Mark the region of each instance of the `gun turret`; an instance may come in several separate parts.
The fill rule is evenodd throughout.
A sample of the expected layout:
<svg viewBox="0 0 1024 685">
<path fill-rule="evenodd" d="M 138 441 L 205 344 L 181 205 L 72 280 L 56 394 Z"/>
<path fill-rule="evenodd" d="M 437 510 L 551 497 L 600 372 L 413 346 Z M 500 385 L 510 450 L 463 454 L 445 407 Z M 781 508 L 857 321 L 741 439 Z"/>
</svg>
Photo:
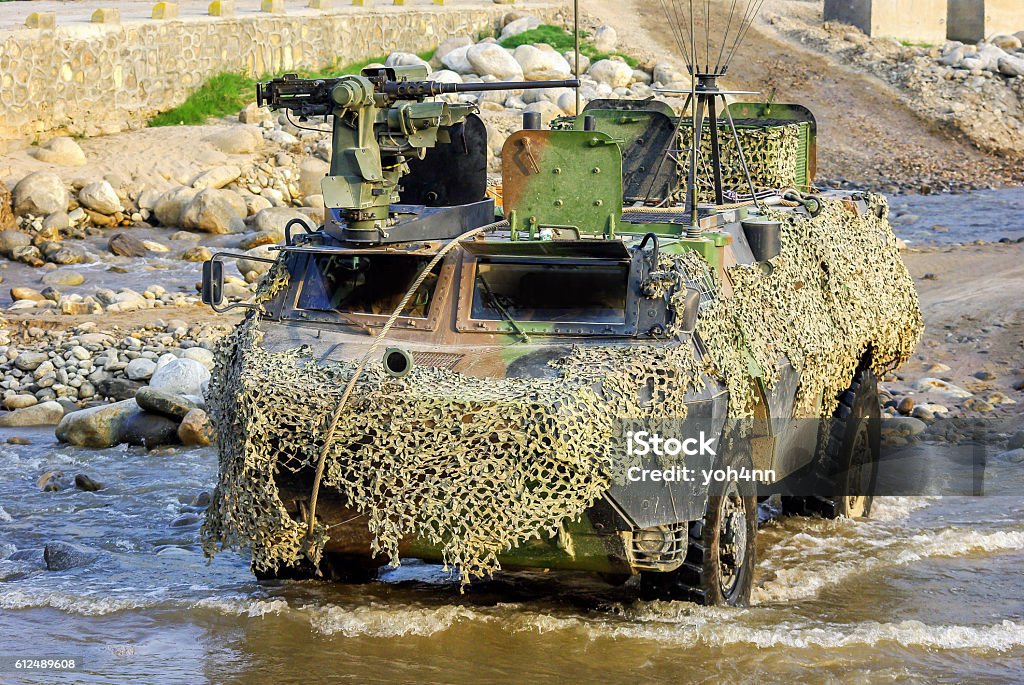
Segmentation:
<svg viewBox="0 0 1024 685">
<path fill-rule="evenodd" d="M 303 79 L 292 73 L 257 85 L 257 104 L 271 108 L 288 110 L 303 118 L 314 116 L 333 116 L 331 167 L 329 174 L 321 183 L 326 209 L 340 222 L 345 235 L 380 233 L 391 224 L 390 205 L 399 201 L 399 180 L 408 172 L 408 159 L 423 159 L 427 149 L 447 140 L 448 128 L 462 122 L 478 110 L 475 104 L 425 100 L 436 95 L 521 89 L 579 87 L 579 80 L 472 83 L 446 83 L 427 80 L 427 67 L 415 66 L 365 68 L 361 74 L 322 79 Z"/>
</svg>

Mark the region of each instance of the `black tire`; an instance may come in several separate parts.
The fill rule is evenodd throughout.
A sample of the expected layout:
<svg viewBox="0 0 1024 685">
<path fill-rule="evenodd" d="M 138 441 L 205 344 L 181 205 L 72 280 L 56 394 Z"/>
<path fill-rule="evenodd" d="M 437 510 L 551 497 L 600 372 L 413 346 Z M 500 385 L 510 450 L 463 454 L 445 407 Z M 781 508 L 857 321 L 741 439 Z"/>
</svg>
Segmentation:
<svg viewBox="0 0 1024 685">
<path fill-rule="evenodd" d="M 756 493 L 750 492 L 751 485 L 732 482 L 717 486 L 722 494 L 709 497 L 703 519 L 689 523 L 689 542 L 686 557 L 681 567 L 671 572 L 641 572 L 641 596 L 648 600 L 687 600 L 714 606 L 746 606 L 749 602 L 753 581 L 756 558 L 756 539 L 758 518 Z M 752 468 L 748 441 L 744 440 L 742 452 L 730 461 L 735 468 Z"/>
<path fill-rule="evenodd" d="M 319 566 L 319 573 L 312 563 L 304 559 L 294 566 L 280 567 L 276 571 L 258 570 L 253 566 L 252 570 L 258 581 L 301 580 L 319 580 L 347 584 L 363 584 L 375 581 L 381 564 L 365 558 L 325 554 Z"/>
<path fill-rule="evenodd" d="M 877 476 L 880 450 L 880 427 L 881 411 L 878 397 L 877 378 L 869 368 L 863 368 L 857 373 L 851 386 L 840 395 L 838 405 L 828 426 L 829 432 L 822 455 L 816 468 L 814 491 L 821 495 L 781 497 L 784 513 L 791 515 L 815 515 L 827 518 L 865 518 L 870 516 Z"/>
</svg>

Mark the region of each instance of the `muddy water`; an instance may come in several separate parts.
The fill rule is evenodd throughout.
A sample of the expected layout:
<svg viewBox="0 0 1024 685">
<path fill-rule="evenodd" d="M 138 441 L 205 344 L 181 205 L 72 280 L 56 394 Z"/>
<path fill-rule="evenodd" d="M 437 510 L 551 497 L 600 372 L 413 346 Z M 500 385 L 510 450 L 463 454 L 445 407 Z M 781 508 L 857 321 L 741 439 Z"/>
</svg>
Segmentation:
<svg viewBox="0 0 1024 685">
<path fill-rule="evenodd" d="M 1024 496 L 892 498 L 879 502 L 873 520 L 832 522 L 777 517 L 761 525 L 755 605 L 747 609 L 706 609 L 687 603 L 638 602 L 629 587 L 615 589 L 589 579 L 517 575 L 474 586 L 465 596 L 439 567 L 410 562 L 370 586 L 342 587 L 313 583 L 255 584 L 241 555 L 221 554 L 208 566 L 197 547 L 198 516 L 190 502 L 215 481 L 215 459 L 211 450 L 192 450 L 155 458 L 133 448 L 86 451 L 55 445 L 48 431 L 20 431 L 33 445 L 0 447 L 0 622 L 0 656 L 76 657 L 83 667 L 73 674 L 0 673 L 0 683 L 105 683 L 134 681 L 147 683 L 416 682 L 606 682 L 921 682 L 952 676 L 967 682 L 1019 682 L 1024 676 Z M 100 492 L 39 492 L 34 480 L 51 468 L 90 475 L 108 486 Z M 60 571 L 44 571 L 41 547 L 54 541 L 76 542 L 97 555 L 86 566 Z M 1024 492 L 1024 473 L 1019 464 L 990 463 L 985 478 L 1005 492 Z"/>
</svg>

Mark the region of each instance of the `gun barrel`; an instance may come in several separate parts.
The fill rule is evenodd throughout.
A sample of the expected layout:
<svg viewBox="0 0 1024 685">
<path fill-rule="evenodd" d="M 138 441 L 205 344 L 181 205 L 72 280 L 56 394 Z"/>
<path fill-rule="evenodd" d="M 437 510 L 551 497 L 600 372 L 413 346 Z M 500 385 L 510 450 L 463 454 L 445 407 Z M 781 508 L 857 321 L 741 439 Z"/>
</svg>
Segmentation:
<svg viewBox="0 0 1024 685">
<path fill-rule="evenodd" d="M 454 83 L 442 84 L 446 86 L 452 86 L 451 90 L 445 90 L 441 92 L 481 92 L 503 90 L 558 88 L 577 88 L 581 82 L 577 79 L 569 79 L 567 80 L 533 81 L 498 82 L 460 83 Z"/>
</svg>

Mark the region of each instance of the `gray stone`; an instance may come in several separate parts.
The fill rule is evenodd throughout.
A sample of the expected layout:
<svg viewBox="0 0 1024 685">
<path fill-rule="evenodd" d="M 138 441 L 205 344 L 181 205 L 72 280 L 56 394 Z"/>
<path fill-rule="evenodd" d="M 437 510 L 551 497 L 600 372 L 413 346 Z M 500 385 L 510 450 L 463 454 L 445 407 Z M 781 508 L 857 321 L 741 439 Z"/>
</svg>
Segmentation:
<svg viewBox="0 0 1024 685">
<path fill-rule="evenodd" d="M 122 401 L 130 399 L 134 400 L 135 395 L 139 388 L 143 387 L 143 383 L 139 381 L 132 381 L 124 378 L 106 377 L 93 381 L 100 396 L 112 398 L 117 401 Z"/>
<path fill-rule="evenodd" d="M 1024 76 L 1024 58 L 1009 56 L 998 59 L 997 66 L 999 73 L 1009 76 Z"/>
<path fill-rule="evenodd" d="M 258 232 L 277 232 L 283 234 L 285 226 L 291 219 L 300 219 L 307 225 L 311 224 L 308 218 L 301 212 L 295 209 L 284 207 L 272 207 L 262 210 L 255 216 L 252 222 L 252 228 Z M 293 235 L 297 229 L 293 229 Z"/>
<path fill-rule="evenodd" d="M 78 192 L 78 199 L 81 205 L 102 214 L 110 215 L 123 210 L 120 200 L 110 183 L 104 180 L 86 185 Z"/>
<path fill-rule="evenodd" d="M 253 152 L 263 146 L 263 137 L 259 128 L 251 125 L 240 125 L 231 127 L 207 136 L 204 140 L 216 149 L 228 154 L 245 154 Z"/>
<path fill-rule="evenodd" d="M 140 412 L 129 415 L 120 427 L 119 441 L 130 445 L 143 446 L 149 449 L 166 445 L 180 444 L 177 432 L 179 422 L 162 415 Z"/>
<path fill-rule="evenodd" d="M 431 70 L 429 63 L 415 54 L 406 52 L 393 52 L 385 59 L 385 67 L 408 66 L 414 66 L 421 65 L 427 67 L 428 75 Z"/>
<path fill-rule="evenodd" d="M 17 427 L 47 425 L 56 425 L 64 417 L 64 408 L 57 401 L 47 401 L 23 408 L 18 409 L 0 417 L 0 427 Z"/>
<path fill-rule="evenodd" d="M 606 53 L 614 51 L 617 46 L 617 33 L 614 28 L 608 25 L 602 25 L 596 29 L 590 41 L 598 51 Z"/>
<path fill-rule="evenodd" d="M 186 398 L 168 393 L 149 387 L 143 387 L 138 392 L 135 398 L 140 407 L 146 411 L 179 420 L 183 419 L 191 410 L 196 408 L 196 404 Z"/>
<path fill-rule="evenodd" d="M 460 48 L 467 48 L 473 44 L 472 39 L 467 36 L 458 36 L 447 39 L 440 44 L 435 51 L 434 55 L 434 59 L 441 62 L 445 56 L 454 50 Z"/>
<path fill-rule="evenodd" d="M 199 192 L 192 200 L 182 214 L 182 225 L 187 228 L 199 229 L 209 233 L 218 234 L 238 233 L 245 230 L 244 220 L 247 210 L 244 200 L 237 194 L 228 190 L 206 189 Z"/>
<path fill-rule="evenodd" d="M 90 549 L 70 543 L 58 542 L 45 545 L 43 554 L 47 570 L 54 571 L 60 571 L 88 565 L 98 558 L 98 554 Z"/>
<path fill-rule="evenodd" d="M 0 254 L 9 256 L 14 249 L 32 245 L 32 237 L 26 233 L 15 230 L 5 230 L 0 232 Z"/>
<path fill-rule="evenodd" d="M 58 211 L 66 211 L 69 203 L 69 194 L 62 181 L 55 173 L 44 171 L 39 171 L 28 175 L 19 181 L 15 187 L 12 196 L 12 203 L 15 214 L 19 215 L 30 214 L 36 216 L 45 216 Z"/>
<path fill-rule="evenodd" d="M 86 164 L 86 157 L 80 146 L 70 137 L 63 136 L 50 139 L 42 146 L 34 151 L 35 158 L 41 162 L 51 164 L 67 166 L 80 166 Z"/>
<path fill-rule="evenodd" d="M 503 40 L 535 28 L 539 27 L 542 23 L 540 19 L 532 16 L 524 16 L 510 22 L 503 27 L 499 40 Z"/>
<path fill-rule="evenodd" d="M 70 218 L 67 212 L 63 211 L 59 211 L 50 214 L 43 220 L 42 225 L 43 230 L 65 231 L 70 228 L 71 224 Z"/>
<path fill-rule="evenodd" d="M 165 192 L 157 201 L 153 210 L 154 215 L 159 223 L 164 226 L 181 226 L 184 212 L 186 208 L 199 191 L 189 187 L 181 187 Z"/>
<path fill-rule="evenodd" d="M 71 287 L 83 284 L 86 278 L 79 272 L 68 269 L 55 269 L 44 274 L 40 281 L 46 285 L 57 287 Z"/>
<path fill-rule="evenodd" d="M 472 45 L 461 46 L 450 51 L 441 58 L 441 63 L 448 69 L 463 76 L 473 74 L 475 69 L 468 59 L 468 52 Z"/>
<path fill-rule="evenodd" d="M 140 357 L 129 362 L 125 369 L 125 373 L 130 380 L 137 381 L 142 381 L 150 379 L 156 370 L 156 364 L 152 360 Z"/>
<path fill-rule="evenodd" d="M 198 361 L 181 358 L 169 363 L 157 371 L 150 380 L 150 387 L 175 395 L 204 395 L 206 385 L 210 378 L 210 371 Z"/>
<path fill-rule="evenodd" d="M 240 259 L 236 261 L 236 265 L 240 272 L 243 276 L 251 272 L 261 275 L 269 271 L 272 265 L 269 263 L 252 259 Z M 245 254 L 255 257 L 266 258 L 275 258 L 277 253 L 271 250 L 269 245 L 263 245 L 247 250 Z"/>
<path fill-rule="evenodd" d="M 15 358 L 13 363 L 16 368 L 22 371 L 33 371 L 43 363 L 48 360 L 48 356 L 46 352 L 24 351 Z"/>
<path fill-rule="evenodd" d="M 95 492 L 103 489 L 104 485 L 85 474 L 76 474 L 74 481 L 77 489 L 88 492 Z"/>
<path fill-rule="evenodd" d="M 108 242 L 108 248 L 110 252 L 116 255 L 126 257 L 142 257 L 149 254 L 150 250 L 146 246 L 145 242 L 124 232 L 120 232 L 113 235 Z"/>
<path fill-rule="evenodd" d="M 1024 448 L 1017 448 L 1000 453 L 996 455 L 995 459 L 1001 461 L 1009 463 L 1020 463 L 1024 462 Z"/>
<path fill-rule="evenodd" d="M 882 422 L 882 433 L 900 436 L 914 436 L 919 434 L 927 428 L 927 424 L 920 420 L 915 418 L 902 416 L 898 416 Z"/>
<path fill-rule="evenodd" d="M 213 352 L 202 347 L 193 347 L 185 350 L 182 355 L 185 358 L 194 360 L 202 364 L 207 368 L 212 370 L 214 363 L 214 356 Z"/>
</svg>

